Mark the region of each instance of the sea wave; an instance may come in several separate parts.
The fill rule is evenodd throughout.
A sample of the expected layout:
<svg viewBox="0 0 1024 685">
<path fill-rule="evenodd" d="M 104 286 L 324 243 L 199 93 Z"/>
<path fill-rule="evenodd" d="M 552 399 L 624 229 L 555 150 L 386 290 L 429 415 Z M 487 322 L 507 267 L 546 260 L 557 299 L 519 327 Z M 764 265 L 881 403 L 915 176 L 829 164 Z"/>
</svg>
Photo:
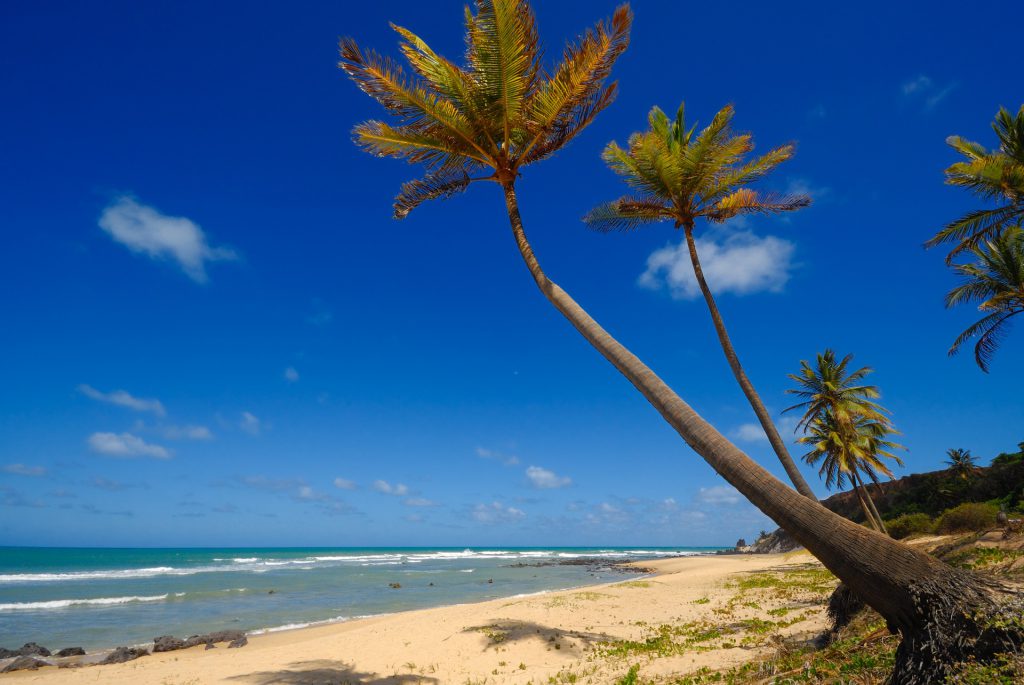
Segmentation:
<svg viewBox="0 0 1024 685">
<path fill-rule="evenodd" d="M 0 604 L 0 612 L 45 610 L 62 609 L 74 606 L 99 606 L 162 601 L 168 598 L 168 594 L 161 595 L 116 597 L 85 599 L 65 599 L 34 602 L 12 603 Z M 176 597 L 185 593 L 175 593 Z"/>
</svg>

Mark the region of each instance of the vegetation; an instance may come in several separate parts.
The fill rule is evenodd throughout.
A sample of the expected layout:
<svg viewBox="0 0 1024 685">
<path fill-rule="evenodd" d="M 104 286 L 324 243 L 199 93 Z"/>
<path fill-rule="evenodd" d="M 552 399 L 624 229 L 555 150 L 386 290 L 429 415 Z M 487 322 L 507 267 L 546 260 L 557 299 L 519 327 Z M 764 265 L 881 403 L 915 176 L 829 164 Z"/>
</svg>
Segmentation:
<svg viewBox="0 0 1024 685">
<path fill-rule="evenodd" d="M 964 503 L 948 510 L 941 515 L 936 524 L 936 530 L 940 533 L 949 533 L 984 530 L 994 527 L 998 507 L 984 503 Z"/>
<path fill-rule="evenodd" d="M 946 451 L 949 458 L 945 463 L 950 467 L 950 472 L 964 480 L 968 480 L 978 472 L 976 460 L 971 454 L 970 450 L 956 448 L 952 448 Z"/>
<path fill-rule="evenodd" d="M 812 448 L 803 457 L 808 464 L 815 465 L 821 461 L 819 475 L 824 476 L 827 488 L 842 487 L 849 480 L 862 507 L 866 521 L 877 530 L 886 532 L 885 524 L 864 484 L 862 473 L 876 484 L 881 474 L 893 479 L 893 473 L 882 459 L 890 459 L 902 466 L 902 460 L 890 451 L 902 447 L 886 438 L 896 432 L 888 418 L 888 411 L 872 400 L 880 396 L 876 386 L 859 384 L 872 371 L 868 366 L 847 373 L 852 354 L 837 362 L 834 351 L 827 348 L 823 354 L 818 355 L 814 366 L 802 359 L 800 374 L 789 374 L 798 387 L 787 391 L 805 400 L 785 411 L 801 408 L 805 411 L 798 425 L 806 434 L 798 440 Z"/>
<path fill-rule="evenodd" d="M 945 677 L 952 664 L 971 654 L 984 664 L 1021 643 L 1024 627 L 1002 621 L 1006 615 L 1020 612 L 1020 601 L 1010 588 L 982 580 L 880 534 L 871 534 L 789 488 L 748 457 L 690 407 L 648 367 L 603 329 L 570 295 L 545 274 L 526 236 L 514 184 L 525 165 L 547 158 L 566 144 L 614 99 L 615 87 L 603 85 L 615 61 L 627 46 L 632 15 L 626 5 L 617 9 L 610 23 L 598 25 L 565 51 L 563 60 L 551 73 L 543 67 L 534 16 L 526 0 L 477 0 L 467 15 L 467 67 L 460 67 L 434 53 L 419 37 L 398 26 L 403 52 L 417 76 L 407 78 L 395 63 L 360 49 L 352 39 L 341 40 L 341 66 L 355 82 L 397 119 L 397 126 L 374 120 L 355 127 L 356 141 L 371 153 L 424 164 L 427 175 L 404 186 L 395 203 L 395 217 L 403 217 L 424 200 L 451 196 L 479 180 L 500 184 L 515 243 L 540 292 L 600 354 L 617 368 L 700 456 L 750 501 L 789 532 L 902 635 L 891 677 L 898 683 L 932 683 Z"/>
<path fill-rule="evenodd" d="M 946 294 L 946 307 L 953 307 L 961 304 L 978 302 L 978 311 L 985 316 L 957 336 L 949 351 L 950 356 L 956 354 L 965 342 L 977 338 L 974 349 L 976 363 L 983 371 L 988 372 L 990 363 L 1002 340 L 1006 336 L 1011 318 L 1024 312 L 1024 230 L 1013 226 L 981 244 L 972 247 L 968 250 L 976 259 L 975 263 L 953 265 L 953 270 L 961 279 L 962 283 Z"/>
<path fill-rule="evenodd" d="M 915 534 L 924 534 L 934 532 L 935 524 L 934 520 L 926 514 L 922 513 L 913 513 L 911 514 L 904 514 L 895 518 L 886 521 L 886 526 L 891 536 L 897 539 L 902 539 Z"/>
<path fill-rule="evenodd" d="M 647 224 L 669 221 L 684 232 L 695 276 L 710 313 L 721 346 L 732 371 L 791 481 L 799 492 L 812 499 L 817 498 L 797 468 L 759 395 L 743 369 L 702 269 L 694 234 L 696 220 L 701 218 L 711 224 L 719 224 L 739 216 L 788 212 L 808 206 L 811 198 L 802 194 L 783 196 L 752 190 L 749 184 L 764 177 L 793 155 L 793 145 L 778 146 L 760 157 L 746 159 L 755 146 L 751 134 L 737 134 L 732 131 L 733 107 L 728 105 L 717 113 L 707 127 L 697 132 L 697 125 L 686 122 L 685 106 L 681 104 L 673 121 L 660 109 L 654 106 L 648 117 L 649 130 L 632 134 L 625 150 L 613 141 L 604 149 L 603 160 L 633 189 L 634 193 L 597 207 L 583 218 L 589 226 L 599 231 L 632 230 Z"/>
</svg>

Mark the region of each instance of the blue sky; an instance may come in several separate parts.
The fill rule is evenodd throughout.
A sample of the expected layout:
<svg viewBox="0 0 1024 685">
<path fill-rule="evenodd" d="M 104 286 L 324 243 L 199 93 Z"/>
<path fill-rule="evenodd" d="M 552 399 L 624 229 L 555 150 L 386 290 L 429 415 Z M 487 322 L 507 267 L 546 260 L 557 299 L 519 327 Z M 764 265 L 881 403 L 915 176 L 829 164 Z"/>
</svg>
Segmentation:
<svg viewBox="0 0 1024 685">
<path fill-rule="evenodd" d="M 339 35 L 395 55 L 389 20 L 411 28 L 446 55 L 462 54 L 461 3 L 384 3 L 7 3 L 0 12 L 3 105 L 0 274 L 3 353 L 0 357 L 0 544 L 169 545 L 726 545 L 771 526 L 697 457 L 615 371 L 583 342 L 537 292 L 514 249 L 498 187 L 481 184 L 453 200 L 421 207 L 402 223 L 390 219 L 391 198 L 415 169 L 362 155 L 350 142 L 350 127 L 381 112 L 336 69 Z M 689 116 L 706 122 L 724 103 L 735 103 L 737 128 L 753 132 L 762 149 L 795 140 L 799 151 L 764 186 L 810 193 L 814 206 L 787 217 L 750 220 L 701 237 L 709 276 L 747 371 L 774 412 L 788 406 L 786 374 L 828 345 L 871 367 L 908 449 L 905 473 L 938 468 L 948 447 L 968 447 L 984 461 L 1024 440 L 1022 331 L 1009 337 L 987 376 L 966 355 L 949 359 L 945 350 L 975 312 L 943 310 L 942 296 L 954 283 L 941 254 L 920 247 L 943 223 L 976 205 L 972 197 L 943 185 L 942 170 L 956 158 L 942 141 L 953 133 L 993 146 L 989 124 L 998 107 L 1022 104 L 1018 46 L 987 27 L 1020 25 L 1024 8 L 1013 2 L 974 3 L 967 18 L 960 3 L 866 3 L 834 8 L 815 3 L 695 5 L 637 0 L 632 44 L 617 66 L 619 100 L 562 154 L 526 171 L 518 187 L 527 230 L 547 272 L 714 424 L 773 472 L 781 473 L 722 357 L 703 304 L 678 265 L 679 235 L 662 225 L 629 235 L 594 235 L 578 220 L 592 205 L 621 195 L 621 183 L 598 160 L 602 145 L 643 127 L 651 105 L 672 109 L 685 98 Z M 548 55 L 613 9 L 613 3 L 547 2 L 536 9 Z M 803 469 L 820 494 L 826 492 L 811 469 Z"/>
</svg>

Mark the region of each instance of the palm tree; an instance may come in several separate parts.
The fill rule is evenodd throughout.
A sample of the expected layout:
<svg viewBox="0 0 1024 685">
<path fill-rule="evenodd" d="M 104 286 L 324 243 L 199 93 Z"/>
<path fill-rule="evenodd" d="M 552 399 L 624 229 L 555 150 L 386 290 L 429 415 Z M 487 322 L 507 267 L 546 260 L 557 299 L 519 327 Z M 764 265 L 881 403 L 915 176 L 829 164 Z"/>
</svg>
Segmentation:
<svg viewBox="0 0 1024 685">
<path fill-rule="evenodd" d="M 826 410 L 823 415 L 815 416 L 806 427 L 806 434 L 799 439 L 800 443 L 808 445 L 812 448 L 802 457 L 810 465 L 821 463 L 819 475 L 824 477 L 828 489 L 835 487 L 843 488 L 849 479 L 869 525 L 883 533 L 888 534 L 884 523 L 867 490 L 862 473 L 876 484 L 880 475 L 894 478 L 893 473 L 883 459 L 891 459 L 902 467 L 903 461 L 889 450 L 902 449 L 901 445 L 887 439 L 894 431 L 888 421 L 857 416 L 852 420 L 853 432 L 847 432 L 831 411 Z"/>
<path fill-rule="evenodd" d="M 874 370 L 867 366 L 848 372 L 849 365 L 853 358 L 852 353 L 837 361 L 834 350 L 828 349 L 818 355 L 814 367 L 807 360 L 801 360 L 799 374 L 788 374 L 789 378 L 797 383 L 797 387 L 786 392 L 795 395 L 804 401 L 783 410 L 787 412 L 802 408 L 804 413 L 797 425 L 798 430 L 829 412 L 841 423 L 850 424 L 857 415 L 879 421 L 884 419 L 886 410 L 872 400 L 880 398 L 877 386 L 859 384 Z"/>
<path fill-rule="evenodd" d="M 757 464 L 702 418 L 637 357 L 613 338 L 543 271 L 525 235 L 514 184 L 523 165 L 549 156 L 585 127 L 612 100 L 614 87 L 602 85 L 628 41 L 631 14 L 627 6 L 617 9 L 610 23 L 595 27 L 565 51 L 562 63 L 551 72 L 542 68 L 533 14 L 525 0 L 477 0 L 467 15 L 467 68 L 459 67 L 435 54 L 422 40 L 404 29 L 396 28 L 406 41 L 401 48 L 419 78 L 407 78 L 393 62 L 361 51 L 352 39 L 341 40 L 342 68 L 368 93 L 399 119 L 396 127 L 374 121 L 356 127 L 356 140 L 373 153 L 425 163 L 429 173 L 424 179 L 406 184 L 396 202 L 396 214 L 401 217 L 422 200 L 450 195 L 482 177 L 500 184 L 516 245 L 538 288 L 595 349 L 611 362 L 643 395 L 688 444 L 742 494 L 802 544 L 904 635 L 893 674 L 894 683 L 924 683 L 942 679 L 953 662 L 970 655 L 982 661 L 1019 644 L 1024 635 L 1009 619 L 993 630 L 988 619 L 1020 610 L 1010 589 L 994 586 L 887 537 L 868 531 L 798 494 Z M 477 169 L 488 176 L 470 177 Z"/>
<path fill-rule="evenodd" d="M 997 207 L 974 210 L 950 223 L 924 244 L 929 248 L 944 243 L 956 244 L 946 258 L 949 264 L 958 253 L 975 248 L 982 241 L 996 237 L 1008 227 L 1021 224 L 1024 219 L 1024 104 L 1015 115 L 1001 107 L 992 125 L 999 142 L 999 149 L 988 151 L 981 145 L 956 136 L 948 137 L 946 143 L 965 157 L 964 161 L 955 163 L 946 169 L 946 183 L 967 189 L 983 200 L 997 203 Z"/>
<path fill-rule="evenodd" d="M 631 230 L 650 223 L 669 221 L 684 232 L 695 276 L 708 308 L 721 346 L 734 376 L 755 413 L 776 454 L 797 490 L 811 499 L 817 499 L 795 464 L 759 395 L 743 369 L 702 269 L 694 237 L 695 222 L 699 217 L 711 224 L 720 224 L 737 216 L 787 212 L 808 206 L 811 200 L 805 195 L 783 196 L 761 193 L 745 186 L 769 173 L 793 155 L 793 145 L 784 145 L 753 159 L 745 159 L 754 147 L 751 134 L 735 134 L 730 127 L 735 110 L 729 105 L 719 111 L 708 126 L 699 132 L 685 121 L 685 106 L 681 104 L 673 121 L 657 106 L 649 114 L 647 132 L 631 134 L 627 150 L 612 142 L 604 150 L 603 159 L 636 193 L 597 207 L 583 218 L 589 226 L 600 231 Z"/>
<path fill-rule="evenodd" d="M 962 480 L 969 480 L 978 470 L 976 459 L 969 450 L 958 448 L 951 448 L 947 450 L 948 461 L 943 462 L 950 467 L 950 471 L 955 475 L 959 476 Z"/>
<path fill-rule="evenodd" d="M 950 355 L 956 354 L 964 343 L 976 337 L 974 351 L 977 365 L 987 373 L 992 357 L 1007 332 L 1011 317 L 1024 312 L 1024 232 L 1018 227 L 1013 227 L 983 244 L 970 248 L 977 262 L 953 265 L 954 272 L 961 277 L 963 282 L 948 293 L 945 299 L 947 308 L 970 302 L 979 302 L 978 309 L 984 316 L 958 336 L 949 350 Z"/>
</svg>

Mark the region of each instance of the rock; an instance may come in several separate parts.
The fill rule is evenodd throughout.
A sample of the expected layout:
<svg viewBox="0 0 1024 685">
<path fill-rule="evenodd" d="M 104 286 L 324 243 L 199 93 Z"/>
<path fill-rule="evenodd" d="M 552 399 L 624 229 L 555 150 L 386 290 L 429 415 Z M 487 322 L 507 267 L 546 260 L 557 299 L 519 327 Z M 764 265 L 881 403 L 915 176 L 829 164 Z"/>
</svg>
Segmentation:
<svg viewBox="0 0 1024 685">
<path fill-rule="evenodd" d="M 31 656 L 20 656 L 5 667 L 1 672 L 6 673 L 21 670 L 35 670 L 43 666 L 48 665 L 47 662 L 37 659 Z"/>
<path fill-rule="evenodd" d="M 9 658 L 20 656 L 19 652 L 15 650 L 11 650 L 4 648 L 0 648 L 0 659 L 4 659 Z"/>
<path fill-rule="evenodd" d="M 122 663 L 137 659 L 150 653 L 145 648 L 133 648 L 121 646 L 116 648 L 101 661 L 99 663 L 102 665 Z"/>
<path fill-rule="evenodd" d="M 1007 525 L 1009 520 L 1007 514 L 1004 510 L 1001 510 L 997 513 L 995 521 L 997 526 L 1004 527 Z"/>
<path fill-rule="evenodd" d="M 204 650 L 207 650 L 216 649 L 216 648 L 215 644 L 211 642 L 207 642 L 205 645 Z"/>
<path fill-rule="evenodd" d="M 272 589 L 270 590 L 269 590 L 267 594 L 270 595 L 276 594 L 276 591 Z"/>
<path fill-rule="evenodd" d="M 739 550 L 740 548 L 744 548 L 748 546 L 746 541 L 744 538 L 740 538 L 736 543 L 735 545 L 735 549 Z"/>
<path fill-rule="evenodd" d="M 388 584 L 391 589 L 399 589 L 401 588 L 401 584 L 396 582 L 393 582 Z"/>
<path fill-rule="evenodd" d="M 61 657 L 80 656 L 85 655 L 84 649 L 80 647 L 69 647 L 59 650 L 54 656 Z"/>
<path fill-rule="evenodd" d="M 780 528 L 764 537 L 760 537 L 750 548 L 750 552 L 761 554 L 771 554 L 788 552 L 801 548 L 801 545 L 784 530 Z"/>
<path fill-rule="evenodd" d="M 220 642 L 231 642 L 240 638 L 244 637 L 245 634 L 241 631 L 235 630 L 226 630 L 200 635 L 194 635 L 185 640 L 182 648 L 189 648 L 201 644 L 209 645 Z"/>
<path fill-rule="evenodd" d="M 493 579 L 488 579 L 487 583 L 489 584 L 493 584 Z"/>
<path fill-rule="evenodd" d="M 184 649 L 186 644 L 185 641 L 170 635 L 165 635 L 154 638 L 154 643 L 153 652 L 155 653 L 172 651 Z"/>
<path fill-rule="evenodd" d="M 248 644 L 247 637 L 243 636 L 239 638 L 230 642 L 227 648 L 240 648 L 245 646 Z"/>
<path fill-rule="evenodd" d="M 34 655 L 45 656 L 51 656 L 51 652 L 46 648 L 41 646 L 34 642 L 24 644 L 23 647 L 18 650 L 18 654 L 24 656 L 30 656 Z"/>
</svg>

